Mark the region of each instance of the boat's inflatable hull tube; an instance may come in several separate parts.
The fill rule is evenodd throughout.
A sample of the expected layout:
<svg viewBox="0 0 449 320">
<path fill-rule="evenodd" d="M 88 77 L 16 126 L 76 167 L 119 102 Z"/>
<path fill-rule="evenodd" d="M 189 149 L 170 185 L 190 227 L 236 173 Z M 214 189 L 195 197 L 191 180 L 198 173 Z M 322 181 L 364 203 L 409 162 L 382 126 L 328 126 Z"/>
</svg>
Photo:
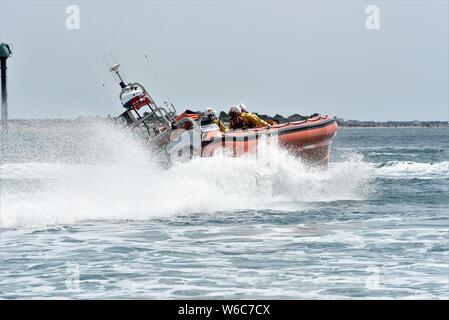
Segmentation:
<svg viewBox="0 0 449 320">
<path fill-rule="evenodd" d="M 327 165 L 329 158 L 331 142 L 336 133 L 338 126 L 335 120 L 327 116 L 317 116 L 306 120 L 276 125 L 269 128 L 262 128 L 232 131 L 225 134 L 216 131 L 208 132 L 203 138 L 203 142 L 201 156 L 206 157 L 212 156 L 219 150 L 225 149 L 234 156 L 257 152 L 257 147 L 258 143 L 262 138 L 267 137 L 277 138 L 279 144 L 303 159 L 308 163 L 314 165 Z"/>
</svg>

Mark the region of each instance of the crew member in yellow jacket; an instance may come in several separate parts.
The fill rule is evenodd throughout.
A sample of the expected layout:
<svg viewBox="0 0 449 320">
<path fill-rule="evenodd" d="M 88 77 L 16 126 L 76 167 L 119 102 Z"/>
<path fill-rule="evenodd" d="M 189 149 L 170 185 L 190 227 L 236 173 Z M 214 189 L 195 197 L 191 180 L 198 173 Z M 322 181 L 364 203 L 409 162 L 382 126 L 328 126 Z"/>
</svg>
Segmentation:
<svg viewBox="0 0 449 320">
<path fill-rule="evenodd" d="M 218 117 L 216 110 L 211 107 L 208 107 L 204 113 L 203 113 L 205 117 L 207 117 L 210 121 L 210 123 L 217 125 L 220 129 L 220 131 L 225 132 L 229 131 L 228 130 L 221 120 Z"/>
<path fill-rule="evenodd" d="M 229 114 L 231 116 L 229 128 L 232 129 L 242 129 L 259 127 L 263 126 L 267 127 L 271 126 L 267 122 L 261 119 L 255 114 L 248 112 L 244 105 L 246 112 L 239 106 L 236 105 L 231 107 Z"/>
<path fill-rule="evenodd" d="M 260 119 L 257 114 L 250 112 L 247 108 L 245 104 L 242 103 L 238 105 L 240 108 L 242 113 L 249 113 L 253 115 L 255 117 L 261 121 L 263 121 L 265 120 Z M 265 121 L 270 126 L 274 125 L 279 124 L 278 120 L 270 119 Z M 260 125 L 264 125 L 266 124 L 262 124 Z"/>
</svg>

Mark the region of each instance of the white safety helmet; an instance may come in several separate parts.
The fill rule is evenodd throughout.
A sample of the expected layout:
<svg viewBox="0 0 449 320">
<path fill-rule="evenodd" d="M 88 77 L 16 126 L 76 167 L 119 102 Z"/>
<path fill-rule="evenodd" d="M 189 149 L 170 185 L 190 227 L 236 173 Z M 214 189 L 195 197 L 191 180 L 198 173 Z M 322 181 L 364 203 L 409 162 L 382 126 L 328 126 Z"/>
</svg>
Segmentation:
<svg viewBox="0 0 449 320">
<path fill-rule="evenodd" d="M 237 105 L 235 105 L 231 107 L 229 111 L 229 114 L 233 114 L 240 113 L 242 112 L 241 108 Z"/>
<path fill-rule="evenodd" d="M 248 110 L 245 104 L 241 103 L 240 105 L 239 103 L 239 106 L 242 112 L 248 112 Z"/>
<path fill-rule="evenodd" d="M 218 117 L 217 111 L 214 108 L 210 107 L 208 108 L 207 108 L 203 114 L 205 114 L 203 115 L 212 119 L 217 119 Z"/>
</svg>

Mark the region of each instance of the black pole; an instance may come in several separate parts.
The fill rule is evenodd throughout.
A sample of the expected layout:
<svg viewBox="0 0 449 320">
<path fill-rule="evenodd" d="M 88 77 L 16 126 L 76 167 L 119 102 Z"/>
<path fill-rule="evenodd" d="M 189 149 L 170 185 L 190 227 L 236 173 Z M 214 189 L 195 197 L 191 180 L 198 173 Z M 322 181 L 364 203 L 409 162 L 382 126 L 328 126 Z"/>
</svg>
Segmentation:
<svg viewBox="0 0 449 320">
<path fill-rule="evenodd" d="M 6 62 L 7 58 L 3 57 L 1 59 L 0 57 L 1 78 L 1 97 L 2 113 L 1 111 L 2 117 L 2 126 L 5 127 L 7 126 L 8 117 L 7 102 L 7 67 Z"/>
</svg>

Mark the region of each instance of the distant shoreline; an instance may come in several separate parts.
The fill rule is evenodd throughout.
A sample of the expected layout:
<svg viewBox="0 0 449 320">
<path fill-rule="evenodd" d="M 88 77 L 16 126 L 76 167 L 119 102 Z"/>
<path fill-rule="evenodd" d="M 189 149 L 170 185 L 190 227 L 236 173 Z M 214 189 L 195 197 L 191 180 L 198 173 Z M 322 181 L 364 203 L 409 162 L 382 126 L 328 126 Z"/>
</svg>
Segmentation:
<svg viewBox="0 0 449 320">
<path fill-rule="evenodd" d="M 411 121 L 369 121 L 349 120 L 345 121 L 344 119 L 335 118 L 341 127 L 350 128 L 406 128 L 421 127 L 425 128 L 436 127 L 449 127 L 449 121 L 421 121 L 417 120 Z"/>
<path fill-rule="evenodd" d="M 429 126 L 425 126 L 421 125 L 417 126 L 339 126 L 339 128 L 350 129 L 398 129 L 423 128 L 449 128 L 449 124 L 445 124 L 447 125 Z"/>
<path fill-rule="evenodd" d="M 449 128 L 449 121 L 421 121 L 417 120 L 413 121 L 383 121 L 385 122 L 350 120 L 345 120 L 340 118 L 334 117 L 340 128 L 434 128 L 438 127 L 443 128 Z M 12 125 L 16 124 L 20 125 L 35 124 L 42 124 L 49 123 L 47 124 L 70 123 L 100 121 L 111 119 L 110 117 L 100 116 L 92 116 L 88 117 L 80 117 L 73 119 L 66 119 L 62 118 L 52 119 L 10 119 L 8 122 Z M 303 120 L 307 118 L 299 115 L 293 115 L 286 118 L 279 115 L 273 117 L 265 115 L 258 115 L 263 119 L 274 119 L 282 123 L 297 121 Z M 223 119 L 220 114 L 220 118 L 226 122 L 227 119 Z"/>
</svg>

